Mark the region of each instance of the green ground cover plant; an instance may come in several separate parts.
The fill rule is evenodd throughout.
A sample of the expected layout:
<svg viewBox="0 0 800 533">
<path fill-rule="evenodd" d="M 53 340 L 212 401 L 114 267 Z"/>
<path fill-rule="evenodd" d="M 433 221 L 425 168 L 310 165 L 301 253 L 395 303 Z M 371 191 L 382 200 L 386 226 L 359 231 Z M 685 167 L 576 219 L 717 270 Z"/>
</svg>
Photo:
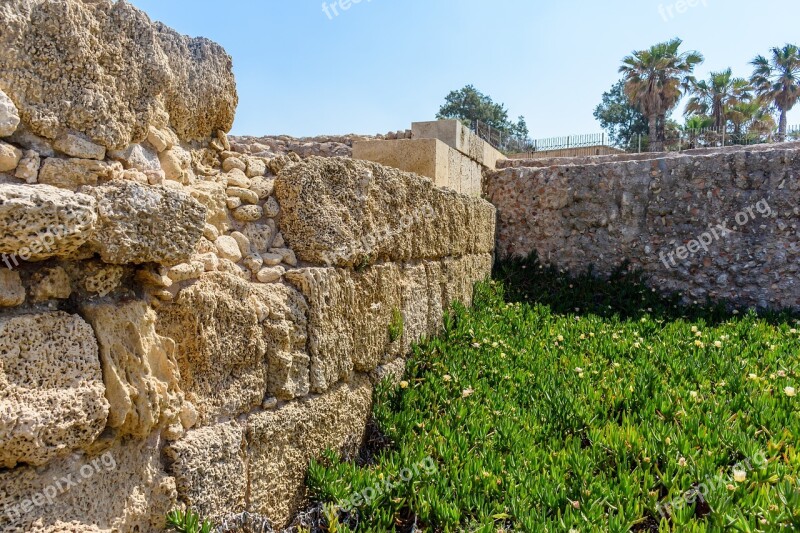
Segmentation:
<svg viewBox="0 0 800 533">
<path fill-rule="evenodd" d="M 619 272 L 604 280 L 588 274 L 572 279 L 531 259 L 500 264 L 492 281 L 478 285 L 473 309 L 457 307 L 446 317 L 443 335 L 417 345 L 400 386 L 381 385 L 376 393 L 374 421 L 388 445 L 365 462 L 343 461 L 332 453 L 312 465 L 307 484 L 319 501 L 346 505 L 330 528 L 339 531 L 532 531 L 616 532 L 639 531 L 722 532 L 790 531 L 800 529 L 800 455 L 797 450 L 800 404 L 797 396 L 800 344 L 797 317 L 786 313 L 757 314 L 748 310 L 730 311 L 721 305 L 680 306 L 678 296 L 665 299 L 644 286 L 638 276 Z M 409 467 L 433 460 L 436 468 L 408 475 Z"/>
</svg>

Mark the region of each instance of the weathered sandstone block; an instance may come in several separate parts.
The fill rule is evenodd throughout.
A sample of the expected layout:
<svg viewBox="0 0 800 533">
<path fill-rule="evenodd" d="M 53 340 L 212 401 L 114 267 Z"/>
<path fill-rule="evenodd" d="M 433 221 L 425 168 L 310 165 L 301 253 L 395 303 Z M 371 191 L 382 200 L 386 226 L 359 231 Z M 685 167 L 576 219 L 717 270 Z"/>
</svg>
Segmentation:
<svg viewBox="0 0 800 533">
<path fill-rule="evenodd" d="M 69 255 L 77 250 L 91 236 L 97 220 L 96 201 L 92 197 L 44 185 L 31 186 L 0 184 L 0 227 L 4 228 L 0 241 L 0 254 L 16 254 L 23 260 L 38 261 L 52 257 Z"/>
<path fill-rule="evenodd" d="M 24 153 L 18 148 L 10 144 L 0 141 L 0 172 L 9 172 L 16 169 Z"/>
<path fill-rule="evenodd" d="M 159 309 L 158 333 L 176 340 L 176 354 L 181 376 L 181 386 L 189 400 L 198 408 L 200 419 L 204 424 L 221 416 L 236 416 L 260 405 L 267 393 L 288 398 L 306 393 L 308 389 L 308 366 L 302 352 L 306 336 L 306 308 L 302 297 L 295 291 L 283 285 L 261 285 L 247 282 L 231 274 L 214 272 L 204 274 L 195 284 L 182 290 L 172 304 Z"/>
<path fill-rule="evenodd" d="M 94 329 L 98 344 L 107 398 L 110 405 L 108 420 L 109 427 L 118 429 L 121 433 L 144 439 L 154 427 L 172 424 L 177 421 L 183 399 L 179 386 L 179 374 L 175 357 L 175 341 L 158 335 L 155 330 L 156 313 L 141 300 L 127 303 L 94 303 L 84 306 L 83 313 Z"/>
<path fill-rule="evenodd" d="M 430 180 L 373 163 L 343 159 L 311 158 L 305 161 L 286 166 L 276 180 L 275 192 L 282 210 L 281 228 L 287 244 L 296 252 L 299 259 L 317 264 L 347 267 L 378 261 L 408 261 L 414 259 L 437 259 L 442 257 L 491 252 L 494 246 L 495 207 L 483 200 L 464 196 L 452 191 L 436 188 Z"/>
<path fill-rule="evenodd" d="M 221 47 L 205 39 L 185 37 L 159 23 L 152 23 L 145 14 L 126 2 L 64 0 L 55 2 L 39 0 L 7 0 L 0 11 L 0 27 L 5 28 L 0 38 L 0 86 L 17 105 L 23 121 L 38 135 L 55 140 L 63 130 L 82 132 L 94 142 L 110 149 L 123 149 L 146 138 L 151 124 L 162 128 L 168 122 L 183 140 L 199 140 L 210 137 L 218 130 L 230 130 L 237 101 L 231 60 Z"/>
<path fill-rule="evenodd" d="M 243 512 L 246 508 L 246 499 L 248 486 L 245 453 L 244 430 L 236 421 L 232 421 L 190 431 L 180 440 L 170 445 L 164 450 L 171 463 L 170 471 L 175 478 L 179 500 L 199 512 L 203 517 L 214 520 L 219 520 L 231 514 Z"/>
<path fill-rule="evenodd" d="M 89 242 L 91 249 L 99 253 L 103 261 L 114 264 L 141 263 L 153 262 L 171 266 L 189 260 L 193 254 L 196 245 L 203 233 L 206 214 L 205 207 L 185 193 L 167 188 L 150 186 L 128 181 L 116 181 L 104 186 L 86 188 L 85 192 L 96 198 L 99 217 L 96 229 Z"/>
<path fill-rule="evenodd" d="M 20 305 L 25 302 L 26 294 L 25 289 L 22 283 L 19 272 L 10 270 L 4 267 L 0 267 L 0 308 L 5 307 L 14 307 Z"/>
<path fill-rule="evenodd" d="M 78 316 L 60 312 L 0 318 L 0 465 L 10 468 L 19 463 L 42 465 L 59 456 L 90 446 L 105 427 L 108 410 L 94 335 L 88 324 Z"/>
<path fill-rule="evenodd" d="M 368 268 L 362 273 L 332 268 L 311 268 L 291 271 L 286 274 L 288 280 L 299 288 L 309 303 L 309 353 L 311 357 L 311 385 L 313 392 L 323 393 L 340 380 L 347 380 L 354 370 L 368 372 L 375 369 L 389 348 L 389 326 L 392 320 L 393 312 L 401 310 L 401 280 L 398 265 L 384 264 Z"/>
<path fill-rule="evenodd" d="M 122 172 L 122 165 L 117 162 L 110 163 L 89 159 L 80 159 L 76 158 L 66 159 L 51 158 L 46 158 L 39 173 L 39 183 L 74 190 L 83 185 L 95 185 L 100 181 L 108 181 L 121 176 Z"/>
<path fill-rule="evenodd" d="M 0 518 L 0 531 L 73 533 L 77 531 L 156 532 L 163 531 L 166 513 L 177 506 L 175 480 L 164 473 L 161 466 L 161 442 L 157 433 L 146 440 L 126 441 L 81 454 L 76 454 L 57 460 L 42 468 L 21 467 L 0 473 Z"/>
<path fill-rule="evenodd" d="M 290 403 L 274 411 L 258 413 L 249 418 L 246 438 L 248 445 L 248 466 L 250 495 L 249 511 L 267 516 L 277 528 L 286 525 L 303 502 L 306 493 L 304 481 L 309 461 L 318 456 L 327 448 L 351 454 L 356 452 L 361 443 L 371 405 L 372 388 L 368 378 L 358 375 L 351 383 L 341 383 L 326 394 Z M 213 490 L 212 485 L 206 485 L 207 490 Z"/>
</svg>

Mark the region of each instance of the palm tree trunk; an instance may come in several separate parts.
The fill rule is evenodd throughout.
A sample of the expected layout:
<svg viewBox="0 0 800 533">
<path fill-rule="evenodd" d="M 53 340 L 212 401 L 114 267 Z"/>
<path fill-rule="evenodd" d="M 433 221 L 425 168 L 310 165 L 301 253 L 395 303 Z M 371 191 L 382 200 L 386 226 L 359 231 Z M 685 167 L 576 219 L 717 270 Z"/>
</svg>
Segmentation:
<svg viewBox="0 0 800 533">
<path fill-rule="evenodd" d="M 649 149 L 650 152 L 659 152 L 663 150 L 663 144 L 659 138 L 658 133 L 658 114 L 652 114 L 648 117 L 649 129 L 649 142 L 650 140 Z"/>
<path fill-rule="evenodd" d="M 787 128 L 787 111 L 782 109 L 780 114 L 778 142 L 783 142 L 786 140 Z"/>
</svg>

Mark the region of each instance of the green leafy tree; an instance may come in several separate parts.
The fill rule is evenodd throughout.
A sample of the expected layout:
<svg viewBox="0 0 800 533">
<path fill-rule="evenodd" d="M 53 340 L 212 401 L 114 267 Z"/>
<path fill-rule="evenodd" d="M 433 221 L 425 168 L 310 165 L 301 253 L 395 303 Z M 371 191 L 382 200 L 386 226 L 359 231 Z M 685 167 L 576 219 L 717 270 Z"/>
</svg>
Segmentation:
<svg viewBox="0 0 800 533">
<path fill-rule="evenodd" d="M 437 119 L 457 119 L 469 124 L 479 121 L 489 126 L 493 129 L 512 135 L 528 136 L 528 129 L 524 117 L 520 117 L 516 123 L 508 119 L 508 112 L 503 104 L 494 102 L 489 96 L 483 94 L 470 84 L 462 89 L 450 92 L 445 98 L 445 102 L 440 108 L 436 116 Z"/>
<path fill-rule="evenodd" d="M 694 81 L 691 85 L 691 97 L 685 109 L 685 116 L 699 115 L 710 117 L 713 122 L 711 126 L 718 132 L 722 132 L 727 126 L 730 112 L 733 106 L 752 99 L 752 87 L 747 79 L 734 77 L 731 69 L 729 68 L 723 71 L 711 73 L 708 80 Z"/>
<path fill-rule="evenodd" d="M 785 139 L 787 130 L 787 114 L 793 108 L 800 98 L 800 50 L 796 45 L 788 44 L 781 48 L 772 48 L 769 58 L 759 55 L 753 61 L 754 70 L 751 81 L 758 95 L 769 105 L 777 109 L 780 114 L 778 130 L 780 139 Z"/>
<path fill-rule="evenodd" d="M 631 102 L 624 90 L 626 80 L 620 80 L 608 91 L 603 94 L 601 103 L 594 109 L 594 116 L 599 122 L 604 130 L 608 133 L 612 143 L 618 146 L 629 149 L 633 147 L 640 135 L 648 135 L 648 119 Z"/>
<path fill-rule="evenodd" d="M 624 59 L 619 71 L 625 76 L 625 93 L 643 114 L 647 116 L 651 151 L 660 151 L 664 148 L 666 117 L 676 106 L 684 93 L 694 80 L 692 76 L 695 67 L 703 61 L 703 56 L 697 52 L 680 53 L 681 39 L 676 38 L 670 41 L 657 44 L 645 50 L 636 51 Z"/>
</svg>

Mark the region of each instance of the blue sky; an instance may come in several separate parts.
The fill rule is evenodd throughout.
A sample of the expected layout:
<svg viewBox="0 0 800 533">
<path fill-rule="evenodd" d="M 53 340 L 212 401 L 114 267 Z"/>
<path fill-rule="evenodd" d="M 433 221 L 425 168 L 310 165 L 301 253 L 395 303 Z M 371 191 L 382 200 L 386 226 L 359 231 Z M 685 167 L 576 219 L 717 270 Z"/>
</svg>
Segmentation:
<svg viewBox="0 0 800 533">
<path fill-rule="evenodd" d="M 684 48 L 701 51 L 707 59 L 697 72 L 701 75 L 730 66 L 738 76 L 749 76 L 752 58 L 788 41 L 800 44 L 800 3 L 796 0 L 681 0 L 611 0 L 362 0 L 343 11 L 336 0 L 326 15 L 319 0 L 132 0 L 133 4 L 182 33 L 209 37 L 223 45 L 233 58 L 240 100 L 233 134 L 286 134 L 298 136 L 351 133 L 372 134 L 408 128 L 412 121 L 432 120 L 448 91 L 471 84 L 508 107 L 511 116 L 525 115 L 533 138 L 601 132 L 591 113 L 603 94 L 619 77 L 617 72 L 621 59 L 632 51 L 677 36 L 685 40 Z M 800 104 L 789 115 L 789 124 L 800 124 Z"/>
</svg>

